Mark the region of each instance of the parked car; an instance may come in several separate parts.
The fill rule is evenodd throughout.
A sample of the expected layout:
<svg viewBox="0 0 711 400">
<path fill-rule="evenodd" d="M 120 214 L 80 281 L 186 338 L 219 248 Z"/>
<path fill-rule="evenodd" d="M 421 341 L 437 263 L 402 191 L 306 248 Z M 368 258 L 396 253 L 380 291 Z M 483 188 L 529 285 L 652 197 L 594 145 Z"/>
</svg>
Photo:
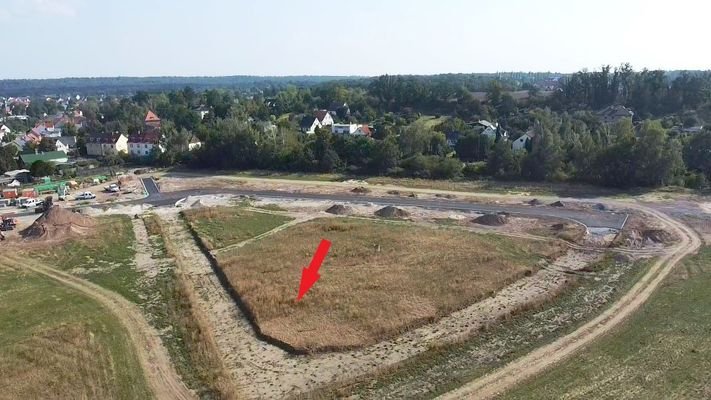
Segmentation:
<svg viewBox="0 0 711 400">
<path fill-rule="evenodd" d="M 105 191 L 111 193 L 117 193 L 120 191 L 120 187 L 116 184 L 112 184 L 104 188 Z"/>
<path fill-rule="evenodd" d="M 84 192 L 75 196 L 75 200 L 86 200 L 95 199 L 96 197 L 97 196 L 90 192 Z"/>
<path fill-rule="evenodd" d="M 31 198 L 21 204 L 20 207 L 26 209 L 32 208 L 38 206 L 42 204 L 42 201 L 38 199 L 32 198 Z"/>
</svg>

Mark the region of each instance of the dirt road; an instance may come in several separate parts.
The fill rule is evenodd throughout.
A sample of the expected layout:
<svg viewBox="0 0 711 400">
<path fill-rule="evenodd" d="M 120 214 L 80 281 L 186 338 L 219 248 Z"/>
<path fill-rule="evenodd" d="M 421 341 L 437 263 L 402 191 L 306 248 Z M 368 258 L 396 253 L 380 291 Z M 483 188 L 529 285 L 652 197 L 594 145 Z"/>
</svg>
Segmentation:
<svg viewBox="0 0 711 400">
<path fill-rule="evenodd" d="M 635 208 L 655 217 L 670 230 L 675 232 L 681 240 L 678 244 L 668 249 L 641 279 L 620 300 L 599 316 L 570 334 L 561 338 L 550 344 L 540 348 L 493 372 L 439 397 L 442 400 L 467 398 L 472 399 L 489 399 L 497 396 L 521 382 L 531 378 L 557 363 L 569 357 L 623 322 L 647 300 L 680 260 L 697 251 L 701 244 L 701 239 L 690 228 L 662 213 L 643 206 L 625 203 L 625 206 Z"/>
<path fill-rule="evenodd" d="M 147 322 L 140 309 L 134 304 L 117 294 L 92 283 L 42 264 L 34 260 L 30 261 L 17 257 L 0 255 L 0 263 L 4 264 L 13 265 L 18 269 L 28 270 L 48 277 L 62 284 L 72 288 L 97 301 L 109 310 L 126 329 L 133 344 L 147 381 L 157 399 L 176 399 L 181 400 L 196 399 L 195 394 L 186 387 L 173 367 L 169 356 L 160 339 L 158 332 Z"/>
</svg>

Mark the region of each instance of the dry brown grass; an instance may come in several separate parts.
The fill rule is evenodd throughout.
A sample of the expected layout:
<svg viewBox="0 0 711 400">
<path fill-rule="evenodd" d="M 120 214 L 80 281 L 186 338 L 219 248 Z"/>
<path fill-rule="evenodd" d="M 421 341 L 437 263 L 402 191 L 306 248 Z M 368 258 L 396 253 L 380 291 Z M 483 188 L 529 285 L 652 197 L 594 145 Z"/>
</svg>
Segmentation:
<svg viewBox="0 0 711 400">
<path fill-rule="evenodd" d="M 492 294 L 507 284 L 533 272 L 538 259 L 552 256 L 560 251 L 560 245 L 444 229 L 437 229 L 405 224 L 382 223 L 351 219 L 327 220 L 321 219 L 302 224 L 250 245 L 229 256 L 225 255 L 218 260 L 228 279 L 255 316 L 257 323 L 264 334 L 285 342 L 299 350 L 320 351 L 362 347 L 382 340 L 422 324 L 433 321 Z M 321 238 L 332 240 L 332 247 L 321 271 L 321 279 L 300 303 L 295 302 L 302 267 L 307 265 Z"/>
</svg>

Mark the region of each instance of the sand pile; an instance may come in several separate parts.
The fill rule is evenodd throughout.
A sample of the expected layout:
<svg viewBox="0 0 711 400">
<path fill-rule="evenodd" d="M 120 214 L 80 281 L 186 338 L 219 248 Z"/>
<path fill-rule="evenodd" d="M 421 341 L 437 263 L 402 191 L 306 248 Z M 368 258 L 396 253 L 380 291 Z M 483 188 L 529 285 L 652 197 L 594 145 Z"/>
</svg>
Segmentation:
<svg viewBox="0 0 711 400">
<path fill-rule="evenodd" d="M 528 204 L 534 206 L 538 206 L 543 204 L 540 200 L 536 199 L 533 199 L 529 201 Z"/>
<path fill-rule="evenodd" d="M 57 239 L 70 236 L 82 236 L 88 234 L 96 224 L 95 220 L 88 216 L 72 212 L 64 208 L 58 206 L 54 206 L 39 217 L 31 226 L 20 232 L 20 234 L 24 239 L 43 240 L 48 240 Z"/>
<path fill-rule="evenodd" d="M 404 218 L 409 216 L 410 214 L 406 211 L 402 209 L 392 206 L 388 206 L 374 212 L 376 216 L 387 218 Z"/>
<path fill-rule="evenodd" d="M 508 216 L 501 214 L 485 214 L 473 220 L 473 222 L 481 225 L 494 226 L 502 226 L 508 223 Z"/>
<path fill-rule="evenodd" d="M 555 207 L 565 207 L 565 205 L 564 203 L 560 201 L 558 201 L 551 203 L 550 206 Z"/>
<path fill-rule="evenodd" d="M 327 209 L 325 212 L 336 215 L 349 215 L 354 211 L 351 207 L 339 204 L 336 204 Z"/>
</svg>

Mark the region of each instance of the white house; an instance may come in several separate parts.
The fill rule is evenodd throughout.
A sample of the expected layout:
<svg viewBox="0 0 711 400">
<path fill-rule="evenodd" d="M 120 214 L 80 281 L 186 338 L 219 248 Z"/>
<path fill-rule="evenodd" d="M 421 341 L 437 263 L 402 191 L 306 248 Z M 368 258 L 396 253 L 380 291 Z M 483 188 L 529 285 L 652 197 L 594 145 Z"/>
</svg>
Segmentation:
<svg viewBox="0 0 711 400">
<path fill-rule="evenodd" d="M 7 125 L 3 125 L 1 126 L 0 127 L 0 140 L 1 140 L 7 135 L 12 133 L 11 129 L 6 126 Z"/>
<path fill-rule="evenodd" d="M 331 115 L 328 111 L 329 110 L 319 110 L 314 113 L 314 115 L 318 120 L 322 127 L 323 126 L 331 126 L 335 123 Z"/>
<path fill-rule="evenodd" d="M 65 136 L 58 138 L 55 142 L 56 151 L 60 151 L 67 154 L 76 150 L 76 137 L 72 136 Z"/>
<path fill-rule="evenodd" d="M 477 123 L 485 128 L 481 134 L 490 138 L 495 141 L 498 136 L 505 139 L 508 137 L 508 132 L 500 128 L 498 123 L 494 124 L 485 120 L 481 120 Z"/>
<path fill-rule="evenodd" d="M 300 124 L 300 128 L 302 132 L 309 134 L 313 134 L 317 128 L 322 128 L 323 126 L 318 119 L 319 118 L 307 116 L 302 119 Z"/>
<path fill-rule="evenodd" d="M 195 136 L 193 136 L 189 142 L 188 145 L 188 151 L 192 151 L 198 149 L 202 147 L 202 142 Z"/>
<path fill-rule="evenodd" d="M 93 136 L 87 137 L 86 146 L 88 156 L 99 156 L 116 155 L 120 153 L 128 153 L 128 138 L 123 134 L 116 133 L 111 135 Z"/>
<path fill-rule="evenodd" d="M 515 151 L 526 150 L 529 142 L 535 137 L 535 134 L 532 130 L 527 132 L 520 137 L 514 141 L 512 143 L 512 150 Z"/>
<path fill-rule="evenodd" d="M 128 154 L 133 157 L 148 157 L 155 149 L 159 152 L 165 151 L 160 143 L 161 135 L 159 130 L 155 129 L 144 133 L 140 133 L 129 136 L 127 146 L 128 144 Z"/>
<path fill-rule="evenodd" d="M 340 134 L 351 135 L 355 133 L 356 131 L 360 126 L 356 124 L 335 124 L 331 125 L 331 132 L 334 134 Z"/>
</svg>

